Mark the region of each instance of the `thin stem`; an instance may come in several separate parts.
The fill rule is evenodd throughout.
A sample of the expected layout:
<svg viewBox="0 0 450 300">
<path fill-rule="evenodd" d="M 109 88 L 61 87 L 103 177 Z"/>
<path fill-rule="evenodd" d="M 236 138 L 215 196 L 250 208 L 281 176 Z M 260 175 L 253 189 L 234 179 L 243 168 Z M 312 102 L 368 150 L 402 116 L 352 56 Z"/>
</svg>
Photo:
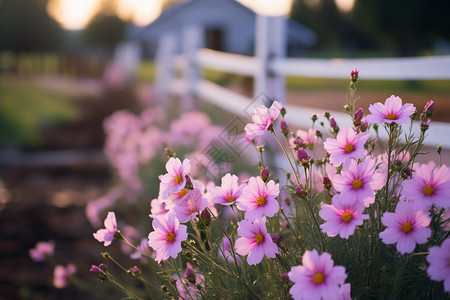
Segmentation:
<svg viewBox="0 0 450 300">
<path fill-rule="evenodd" d="M 281 141 L 275 131 L 272 128 L 272 132 L 276 138 L 285 155 L 287 158 L 297 180 L 297 183 L 300 184 L 299 176 L 298 175 L 288 154 L 285 149 Z"/>
</svg>

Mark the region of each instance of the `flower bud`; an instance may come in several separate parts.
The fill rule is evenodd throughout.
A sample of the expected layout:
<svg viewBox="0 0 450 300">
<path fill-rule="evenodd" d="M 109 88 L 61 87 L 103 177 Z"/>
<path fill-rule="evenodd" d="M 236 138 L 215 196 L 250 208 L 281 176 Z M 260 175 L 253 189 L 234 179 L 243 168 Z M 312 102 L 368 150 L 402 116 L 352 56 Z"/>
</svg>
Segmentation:
<svg viewBox="0 0 450 300">
<path fill-rule="evenodd" d="M 286 113 L 286 111 L 285 107 L 282 107 L 280 110 L 280 115 L 281 113 L 282 117 L 284 117 Z"/>
<path fill-rule="evenodd" d="M 302 197 L 304 195 L 304 191 L 300 185 L 297 185 L 295 189 L 295 192 L 297 196 Z"/>
<path fill-rule="evenodd" d="M 423 121 L 421 122 L 420 125 L 421 130 L 424 132 L 428 129 L 431 121 L 431 119 L 427 119 L 429 120 Z"/>
<path fill-rule="evenodd" d="M 323 116 L 328 120 L 330 120 L 330 114 L 327 110 L 327 112 L 324 112 Z"/>
<path fill-rule="evenodd" d="M 297 157 L 301 164 L 305 165 L 304 166 L 308 164 L 309 157 L 307 153 L 304 149 L 305 148 L 299 148 L 296 153 Z"/>
<path fill-rule="evenodd" d="M 427 102 L 424 108 L 424 112 L 428 114 L 428 113 L 431 114 L 434 110 L 434 102 L 435 101 L 431 100 Z"/>
<path fill-rule="evenodd" d="M 195 284 L 195 273 L 193 268 L 191 264 L 189 263 L 187 263 L 186 266 L 186 270 L 184 276 L 188 281 L 194 284 Z"/>
<path fill-rule="evenodd" d="M 281 275 L 281 279 L 285 281 L 288 281 L 289 279 L 288 273 L 284 273 L 282 274 Z"/>
<path fill-rule="evenodd" d="M 360 69 L 355 67 L 351 72 L 351 80 L 354 82 L 356 82 L 358 79 Z"/>
<path fill-rule="evenodd" d="M 282 134 L 286 137 L 288 136 L 289 130 L 288 132 L 288 127 L 286 122 L 283 118 L 280 122 L 280 127 Z"/>
<path fill-rule="evenodd" d="M 166 148 L 164 149 L 166 157 L 168 158 L 175 157 L 176 155 L 176 153 L 171 150 L 173 149 L 169 148 Z"/>
<path fill-rule="evenodd" d="M 361 123 L 359 127 L 359 128 L 361 132 L 365 132 L 368 128 L 369 124 L 368 124 L 367 120 L 364 119 Z M 378 124 L 373 124 L 376 125 Z"/>
<path fill-rule="evenodd" d="M 334 118 L 332 116 L 329 120 L 330 124 L 330 129 L 331 127 L 332 132 L 337 134 L 339 130 L 339 128 Z"/>
<path fill-rule="evenodd" d="M 332 185 L 331 181 L 328 176 L 324 176 L 323 179 L 323 185 L 325 189 L 330 190 Z"/>
<path fill-rule="evenodd" d="M 137 276 L 141 275 L 141 271 L 140 270 L 137 266 L 134 266 L 129 269 L 131 270 L 129 270 L 132 275 Z"/>
<path fill-rule="evenodd" d="M 269 171 L 268 167 L 266 167 L 260 171 L 260 175 L 261 179 L 265 182 L 268 180 L 269 176 Z"/>
<path fill-rule="evenodd" d="M 359 108 L 354 114 L 353 121 L 355 125 L 356 126 L 360 124 L 363 116 L 363 108 Z"/>
<path fill-rule="evenodd" d="M 440 155 L 442 150 L 442 146 L 440 143 L 437 147 L 437 149 L 436 149 L 438 154 Z"/>
<path fill-rule="evenodd" d="M 280 234 L 276 233 L 271 233 L 270 235 L 272 239 L 272 240 L 274 243 L 278 243 L 281 239 L 281 238 Z"/>
<path fill-rule="evenodd" d="M 89 271 L 90 273 L 91 274 L 96 277 L 102 281 L 104 281 L 108 279 L 107 276 L 103 270 L 99 267 L 95 265 L 92 265 Z"/>
<path fill-rule="evenodd" d="M 316 114 L 314 114 L 311 116 L 311 120 L 314 122 L 317 121 L 318 118 Z"/>
</svg>

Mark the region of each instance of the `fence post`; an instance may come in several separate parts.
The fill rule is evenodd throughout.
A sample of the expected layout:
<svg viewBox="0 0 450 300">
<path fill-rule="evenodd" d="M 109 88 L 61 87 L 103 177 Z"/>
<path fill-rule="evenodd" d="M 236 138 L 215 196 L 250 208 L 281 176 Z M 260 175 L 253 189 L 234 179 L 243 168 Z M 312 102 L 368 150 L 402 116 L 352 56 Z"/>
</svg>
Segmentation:
<svg viewBox="0 0 450 300">
<path fill-rule="evenodd" d="M 157 66 L 155 82 L 155 88 L 154 95 L 158 104 L 163 105 L 165 101 L 168 97 L 170 91 L 170 87 L 174 79 L 175 75 L 175 68 L 174 63 L 176 48 L 176 39 L 174 35 L 169 33 L 165 33 L 160 39 L 159 44 L 155 58 L 156 58 L 156 66 Z"/>
<path fill-rule="evenodd" d="M 256 21 L 255 56 L 258 60 L 260 69 L 254 80 L 254 90 L 253 95 L 256 99 L 261 93 L 263 93 L 272 100 L 280 101 L 283 104 L 285 104 L 285 81 L 284 76 L 275 73 L 270 70 L 270 62 L 275 58 L 285 57 L 286 51 L 286 16 L 270 17 L 256 14 Z"/>
<path fill-rule="evenodd" d="M 183 51 L 184 55 L 187 60 L 183 75 L 187 85 L 187 89 L 186 94 L 181 97 L 181 106 L 183 110 L 190 110 L 198 108 L 198 100 L 196 96 L 196 89 L 202 77 L 202 70 L 198 67 L 197 58 L 198 51 L 203 47 L 203 28 L 198 25 L 190 25 L 183 29 Z"/>
</svg>

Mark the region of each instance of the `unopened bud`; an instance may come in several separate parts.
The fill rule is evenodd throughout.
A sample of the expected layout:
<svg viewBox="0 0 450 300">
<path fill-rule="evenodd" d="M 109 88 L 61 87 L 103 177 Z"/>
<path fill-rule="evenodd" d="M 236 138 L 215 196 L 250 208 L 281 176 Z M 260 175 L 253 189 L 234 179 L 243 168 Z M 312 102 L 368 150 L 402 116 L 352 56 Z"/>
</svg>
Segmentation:
<svg viewBox="0 0 450 300">
<path fill-rule="evenodd" d="M 195 273 L 193 268 L 191 264 L 189 263 L 187 263 L 186 266 L 186 270 L 184 276 L 188 281 L 194 284 L 195 284 Z"/>
<path fill-rule="evenodd" d="M 96 277 L 102 281 L 104 281 L 108 279 L 108 278 L 104 271 L 99 267 L 95 265 L 92 265 L 89 271 L 90 273 L 91 274 Z"/>
<path fill-rule="evenodd" d="M 331 181 L 328 176 L 324 176 L 323 179 L 323 185 L 325 189 L 330 190 L 332 185 L 331 182 Z"/>
<path fill-rule="evenodd" d="M 297 185 L 295 189 L 295 192 L 297 196 L 302 197 L 304 195 L 304 191 L 300 185 Z"/>
<path fill-rule="evenodd" d="M 322 115 L 328 120 L 330 120 L 330 113 L 328 112 L 326 112 Z"/>
<path fill-rule="evenodd" d="M 429 120 L 423 121 L 420 123 L 420 127 L 422 131 L 426 131 L 429 127 L 431 120 L 432 119 L 427 119 Z"/>
<path fill-rule="evenodd" d="M 203 222 L 207 225 L 209 225 L 212 219 L 212 217 L 208 209 L 204 209 L 201 213 L 200 216 Z"/>
<path fill-rule="evenodd" d="M 359 127 L 359 128 L 361 132 L 365 132 L 367 129 L 369 125 L 368 124 L 367 120 L 364 119 L 361 123 Z M 374 125 L 376 125 L 375 123 Z"/>
<path fill-rule="evenodd" d="M 355 126 L 359 125 L 361 122 L 363 115 L 363 108 L 359 108 L 354 114 L 353 121 Z"/>
<path fill-rule="evenodd" d="M 281 275 L 281 279 L 285 281 L 288 281 L 289 279 L 288 273 L 284 273 L 282 274 Z"/>
<path fill-rule="evenodd" d="M 282 117 L 284 117 L 286 113 L 286 111 L 285 107 L 282 107 L 280 110 L 280 115 L 281 113 Z"/>
<path fill-rule="evenodd" d="M 431 114 L 434 110 L 434 102 L 435 101 L 431 100 L 427 102 L 424 108 L 424 112 L 426 113 L 430 113 Z"/>
<path fill-rule="evenodd" d="M 354 83 L 355 82 L 358 80 L 359 74 L 360 69 L 355 67 L 351 72 L 351 79 Z"/>
<path fill-rule="evenodd" d="M 317 121 L 318 118 L 316 114 L 314 114 L 311 116 L 311 120 L 314 122 Z"/>
<path fill-rule="evenodd" d="M 329 120 L 330 124 L 330 129 L 331 127 L 332 132 L 337 134 L 339 130 L 339 128 L 334 118 L 332 116 Z"/>
<path fill-rule="evenodd" d="M 271 233 L 270 235 L 272 239 L 272 240 L 274 243 L 278 243 L 281 239 L 281 238 L 280 234 L 276 233 Z"/>
<path fill-rule="evenodd" d="M 264 182 L 268 180 L 269 176 L 269 171 L 268 167 L 266 167 L 260 171 L 260 176 L 261 178 Z"/>
<path fill-rule="evenodd" d="M 289 133 L 287 124 L 285 120 L 283 118 L 280 122 L 280 127 L 282 134 L 286 137 L 287 137 Z"/>
<path fill-rule="evenodd" d="M 301 164 L 306 165 L 308 164 L 309 156 L 306 151 L 302 148 L 299 148 L 296 153 L 297 157 Z"/>
<path fill-rule="evenodd" d="M 166 148 L 164 149 L 166 157 L 168 158 L 175 157 L 176 155 L 176 153 L 171 150 L 173 149 L 169 148 Z"/>
<path fill-rule="evenodd" d="M 442 150 L 442 146 L 440 143 L 437 147 L 437 149 L 436 149 L 438 154 L 440 155 Z"/>
<path fill-rule="evenodd" d="M 137 276 L 141 275 L 141 271 L 140 270 L 137 266 L 134 266 L 129 269 L 131 270 L 129 270 L 132 275 Z"/>
</svg>

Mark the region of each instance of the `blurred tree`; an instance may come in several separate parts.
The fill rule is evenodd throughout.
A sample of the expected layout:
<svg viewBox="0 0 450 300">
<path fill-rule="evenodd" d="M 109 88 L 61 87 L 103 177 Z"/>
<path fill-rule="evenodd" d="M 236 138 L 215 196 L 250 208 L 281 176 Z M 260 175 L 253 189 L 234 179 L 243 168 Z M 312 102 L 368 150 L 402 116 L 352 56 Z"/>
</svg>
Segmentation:
<svg viewBox="0 0 450 300">
<path fill-rule="evenodd" d="M 58 49 L 62 42 L 64 36 L 64 32 L 60 25 L 48 15 L 46 8 L 48 0 L 3 0 L 0 4 L 0 50 L 5 50 L 17 52 L 50 51 Z"/>
<path fill-rule="evenodd" d="M 419 51 L 431 46 L 434 41 L 438 38 L 450 39 L 450 19 L 448 15 L 450 11 L 450 1 L 434 0 L 425 1 L 421 0 L 356 0 L 354 8 L 352 13 L 355 26 L 363 28 L 367 33 L 380 39 L 382 42 L 392 44 L 398 56 L 412 56 L 417 55 Z"/>
<path fill-rule="evenodd" d="M 124 40 L 125 36 L 125 28 L 128 23 L 115 15 L 98 14 L 88 25 L 83 32 L 83 36 L 86 42 L 91 45 L 95 46 L 103 50 L 108 52 L 112 52 L 117 44 Z"/>
</svg>

